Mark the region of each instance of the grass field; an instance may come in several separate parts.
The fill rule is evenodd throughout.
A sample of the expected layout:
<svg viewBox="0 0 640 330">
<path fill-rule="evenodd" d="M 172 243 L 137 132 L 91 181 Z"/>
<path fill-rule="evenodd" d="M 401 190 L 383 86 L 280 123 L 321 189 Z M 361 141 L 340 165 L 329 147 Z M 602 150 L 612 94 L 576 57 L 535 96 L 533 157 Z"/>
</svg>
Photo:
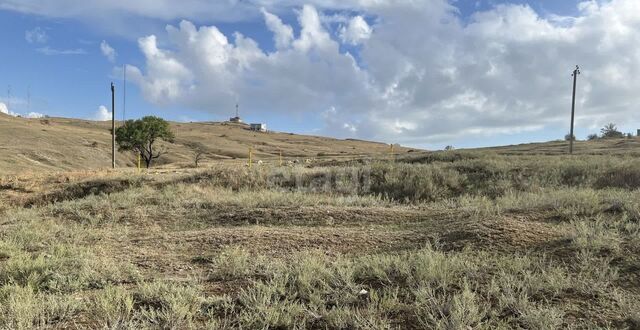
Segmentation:
<svg viewBox="0 0 640 330">
<path fill-rule="evenodd" d="M 269 163 L 249 168 L 223 162 L 202 169 L 156 170 L 139 174 L 132 171 L 93 171 L 5 176 L 0 181 L 0 328 L 15 329 L 41 328 L 312 329 L 475 329 L 640 328 L 640 159 L 620 153 L 572 156 L 506 154 L 501 150 L 405 154 L 394 160 L 339 160 L 284 167 Z"/>
<path fill-rule="evenodd" d="M 203 151 L 206 155 L 202 163 L 216 163 L 222 160 L 246 159 L 251 147 L 254 159 L 277 159 L 281 156 L 288 160 L 315 158 L 323 159 L 330 158 L 372 156 L 388 154 L 390 146 L 386 144 L 350 139 L 338 139 L 316 136 L 310 136 L 279 132 L 255 132 L 248 129 L 248 125 L 215 122 L 178 123 L 172 122 L 171 127 L 176 136 L 175 144 L 159 143 L 158 148 L 167 152 L 157 160 L 153 166 L 180 168 L 194 165 L 195 151 Z M 79 119 L 61 118 L 50 118 L 34 119 L 18 118 L 0 113 L 0 175 L 11 175 L 30 172 L 94 170 L 111 167 L 111 147 L 110 122 L 99 122 Z M 136 156 L 127 152 L 116 152 L 116 163 L 118 167 L 136 167 Z M 394 151 L 404 153 L 411 149 L 396 146 Z"/>
</svg>

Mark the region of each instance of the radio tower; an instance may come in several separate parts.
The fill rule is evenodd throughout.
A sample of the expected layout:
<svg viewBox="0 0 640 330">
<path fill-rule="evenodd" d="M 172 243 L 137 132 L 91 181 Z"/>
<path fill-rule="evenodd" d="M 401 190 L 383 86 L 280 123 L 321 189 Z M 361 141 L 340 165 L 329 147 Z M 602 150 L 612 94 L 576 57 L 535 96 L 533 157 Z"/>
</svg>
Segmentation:
<svg viewBox="0 0 640 330">
<path fill-rule="evenodd" d="M 28 86 L 27 95 L 27 104 L 28 110 L 30 113 L 31 109 L 31 98 L 30 85 Z"/>
<path fill-rule="evenodd" d="M 11 90 L 11 85 L 8 85 L 7 92 L 7 107 L 11 112 L 11 97 L 12 99 Z"/>
</svg>

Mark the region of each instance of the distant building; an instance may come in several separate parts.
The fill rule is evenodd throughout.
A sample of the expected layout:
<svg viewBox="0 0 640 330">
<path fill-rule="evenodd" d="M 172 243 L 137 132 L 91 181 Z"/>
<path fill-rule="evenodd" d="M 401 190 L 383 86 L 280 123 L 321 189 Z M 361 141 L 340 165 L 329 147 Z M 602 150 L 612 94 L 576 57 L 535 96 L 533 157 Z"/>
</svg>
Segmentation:
<svg viewBox="0 0 640 330">
<path fill-rule="evenodd" d="M 267 125 L 263 123 L 253 123 L 251 124 L 250 125 L 250 129 L 254 131 L 258 131 L 265 132 L 267 131 Z"/>
<path fill-rule="evenodd" d="M 636 136 L 640 137 L 640 129 L 637 130 L 637 135 Z"/>
</svg>

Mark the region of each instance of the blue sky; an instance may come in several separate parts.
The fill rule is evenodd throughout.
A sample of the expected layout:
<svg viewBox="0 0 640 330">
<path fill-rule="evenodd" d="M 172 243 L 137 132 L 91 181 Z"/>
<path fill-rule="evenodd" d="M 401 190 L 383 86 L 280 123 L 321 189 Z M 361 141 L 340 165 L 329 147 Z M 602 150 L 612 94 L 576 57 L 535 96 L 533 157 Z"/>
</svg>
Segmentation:
<svg viewBox="0 0 640 330">
<path fill-rule="evenodd" d="M 638 124 L 630 108 L 638 101 L 629 87 L 616 87 L 616 66 L 611 64 L 611 54 L 621 55 L 631 61 L 638 60 L 638 48 L 631 47 L 595 54 L 587 48 L 559 59 L 573 43 L 609 43 L 606 17 L 635 5 L 629 0 L 592 2 L 594 7 L 579 7 L 579 1 L 525 0 L 454 1 L 426 0 L 407 17 L 404 1 L 369 7 L 357 1 L 282 2 L 250 1 L 244 8 L 199 0 L 191 0 L 181 8 L 170 8 L 178 2 L 167 2 L 163 12 L 108 2 L 92 7 L 83 2 L 64 0 L 58 9 L 49 8 L 44 0 L 0 0 L 0 39 L 4 44 L 0 53 L 0 101 L 17 114 L 35 112 L 52 116 L 97 119 L 99 106 L 110 106 L 109 82 L 114 81 L 118 92 L 116 115 L 122 119 L 122 64 L 131 65 L 131 80 L 127 85 L 126 118 L 136 118 L 151 114 L 178 121 L 224 120 L 233 114 L 235 99 L 239 100 L 241 113 L 248 121 L 266 122 L 271 129 L 290 132 L 370 139 L 428 148 L 484 146 L 556 139 L 567 133 L 571 63 L 587 64 L 579 110 L 586 109 L 578 120 L 577 136 L 582 138 L 610 120 L 633 132 Z M 273 39 L 279 32 L 266 24 L 266 14 L 279 18 L 280 26 L 291 27 L 293 34 L 280 49 Z M 154 47 L 161 55 L 155 57 L 143 51 L 138 39 L 151 35 L 157 36 Z M 229 45 L 211 44 L 212 33 L 204 33 L 203 27 L 215 27 L 228 41 Z M 257 44 L 257 49 L 237 44 L 234 35 L 237 31 Z M 229 61 L 209 67 L 194 64 L 200 60 L 205 63 L 218 54 Z M 110 61 L 100 49 L 103 41 L 116 51 L 115 61 Z M 615 22 L 634 28 L 638 17 L 623 17 Z M 637 38 L 622 33 L 614 43 L 628 44 Z M 153 70 L 167 67 L 167 58 L 182 68 L 176 71 Z M 172 25 L 185 40 L 169 36 L 165 26 Z M 198 44 L 180 44 L 202 31 Z M 187 48 L 212 50 L 211 54 L 195 55 Z M 530 71 L 517 71 L 534 63 L 546 67 Z M 177 86 L 175 95 L 167 96 L 166 86 Z M 184 19 L 195 28 L 195 33 L 179 23 Z M 601 96 L 614 95 L 610 105 Z M 612 76 L 596 81 L 597 73 Z M 639 68 L 633 61 L 629 71 Z M 65 5 L 75 8 L 65 12 Z M 321 23 L 314 25 L 316 15 Z M 459 72 L 470 72 L 463 78 Z M 528 78 L 532 85 L 521 82 Z"/>
</svg>

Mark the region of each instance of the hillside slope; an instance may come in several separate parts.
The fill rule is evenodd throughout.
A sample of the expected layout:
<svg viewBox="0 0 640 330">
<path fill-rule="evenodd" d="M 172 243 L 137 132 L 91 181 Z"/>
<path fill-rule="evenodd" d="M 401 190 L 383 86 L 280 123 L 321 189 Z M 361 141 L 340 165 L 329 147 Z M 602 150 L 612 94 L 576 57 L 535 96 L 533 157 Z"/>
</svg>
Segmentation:
<svg viewBox="0 0 640 330">
<path fill-rule="evenodd" d="M 110 150 L 111 146 L 110 123 L 75 119 L 60 118 L 32 119 L 18 118 L 0 114 L 0 174 L 9 174 L 30 171 L 50 171 L 95 169 L 108 168 L 111 160 Z M 226 159 L 247 158 L 250 146 L 254 151 L 254 159 L 276 159 L 281 152 L 284 159 L 383 155 L 389 153 L 389 145 L 379 143 L 356 140 L 342 140 L 324 137 L 272 132 L 266 133 L 250 131 L 246 125 L 226 123 L 170 123 L 176 134 L 175 144 L 163 144 L 162 148 L 166 149 L 167 153 L 159 159 L 157 165 L 182 166 L 193 163 L 194 149 L 204 149 L 208 155 L 207 161 Z M 117 165 L 123 167 L 135 166 L 135 156 L 130 153 L 117 153 Z M 393 149 L 399 153 L 408 152 L 406 148 L 397 147 Z"/>
<path fill-rule="evenodd" d="M 630 138 L 626 138 L 603 139 L 599 139 L 591 141 L 576 141 L 574 144 L 574 154 L 581 155 L 617 155 L 640 156 L 640 138 L 636 137 Z M 477 149 L 485 151 L 490 150 L 503 155 L 561 155 L 568 154 L 569 144 L 567 141 L 549 141 L 551 142 L 531 143 Z"/>
</svg>

